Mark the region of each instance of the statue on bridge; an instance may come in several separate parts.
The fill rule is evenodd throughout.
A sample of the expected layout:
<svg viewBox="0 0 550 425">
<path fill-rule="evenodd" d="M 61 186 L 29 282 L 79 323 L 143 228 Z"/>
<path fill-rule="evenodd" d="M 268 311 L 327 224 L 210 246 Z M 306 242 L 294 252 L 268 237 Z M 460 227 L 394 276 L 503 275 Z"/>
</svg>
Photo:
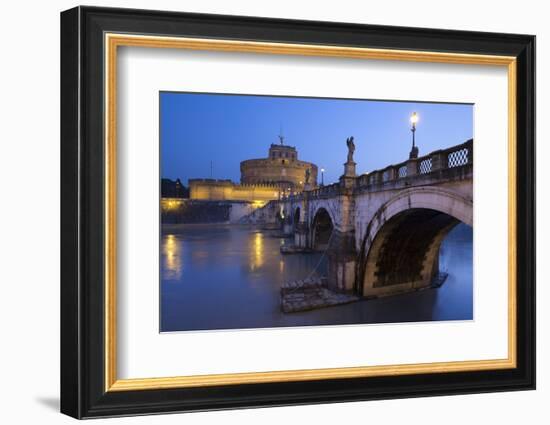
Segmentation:
<svg viewBox="0 0 550 425">
<path fill-rule="evenodd" d="M 353 163 L 353 155 L 355 150 L 354 137 L 352 136 L 348 138 L 347 137 L 346 142 L 348 150 L 347 163 Z"/>
<path fill-rule="evenodd" d="M 307 186 L 310 182 L 311 172 L 310 168 L 307 168 L 305 171 L 305 183 Z"/>
<path fill-rule="evenodd" d="M 348 138 L 347 137 L 346 142 L 348 150 L 347 161 L 344 165 L 344 174 L 341 178 L 341 185 L 342 184 L 349 186 L 354 183 L 350 180 L 345 178 L 356 178 L 356 164 L 353 159 L 353 155 L 355 150 L 354 137 L 352 136 Z"/>
</svg>

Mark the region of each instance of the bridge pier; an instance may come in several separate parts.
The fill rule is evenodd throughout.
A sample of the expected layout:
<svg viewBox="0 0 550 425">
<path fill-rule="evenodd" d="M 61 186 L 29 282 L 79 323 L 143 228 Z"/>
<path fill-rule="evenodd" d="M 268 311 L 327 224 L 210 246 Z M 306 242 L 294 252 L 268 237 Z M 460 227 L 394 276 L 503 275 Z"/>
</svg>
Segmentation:
<svg viewBox="0 0 550 425">
<path fill-rule="evenodd" d="M 309 242 L 308 238 L 309 228 L 307 221 L 308 202 L 307 191 L 305 191 L 304 194 L 305 195 L 297 207 L 294 214 L 294 244 L 297 249 L 305 250 L 309 248 Z"/>
<path fill-rule="evenodd" d="M 282 232 L 285 236 L 289 236 L 293 235 L 294 231 L 294 226 L 291 215 L 287 215 L 284 219 L 282 225 Z"/>
<path fill-rule="evenodd" d="M 355 213 L 355 205 L 353 193 L 353 188 L 355 184 L 355 163 L 349 162 L 345 164 L 345 173 L 340 179 L 340 195 L 337 200 L 337 209 L 340 222 L 335 224 L 332 233 L 327 251 L 328 261 L 328 285 L 332 290 L 349 292 L 353 291 L 355 287 L 356 277 L 357 253 L 355 241 L 355 225 L 354 221 Z"/>
<path fill-rule="evenodd" d="M 356 267 L 357 253 L 355 249 L 355 231 L 341 232 L 335 229 L 332 236 L 327 252 L 328 262 L 328 287 L 333 290 L 340 291 L 354 291 L 356 276 Z"/>
<path fill-rule="evenodd" d="M 308 228 L 306 223 L 302 222 L 300 222 L 295 226 L 294 233 L 294 243 L 295 247 L 303 249 L 308 248 Z"/>
</svg>

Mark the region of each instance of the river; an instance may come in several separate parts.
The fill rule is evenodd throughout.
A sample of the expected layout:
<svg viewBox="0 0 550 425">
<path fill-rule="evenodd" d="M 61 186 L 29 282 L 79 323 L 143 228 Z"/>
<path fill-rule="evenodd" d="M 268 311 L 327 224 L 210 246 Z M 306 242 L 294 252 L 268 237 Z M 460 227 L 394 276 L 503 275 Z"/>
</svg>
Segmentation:
<svg viewBox="0 0 550 425">
<path fill-rule="evenodd" d="M 214 224 L 196 225 L 164 225 L 161 241 L 161 332 L 176 331 L 255 328 L 294 326 L 329 325 L 456 320 L 471 320 L 473 316 L 472 253 L 472 229 L 461 223 L 449 233 L 442 245 L 440 255 L 440 269 L 449 274 L 443 287 L 305 312 L 285 314 L 280 311 L 280 287 L 283 282 L 307 277 L 315 269 L 322 275 L 326 269 L 326 262 L 321 253 L 309 254 L 281 255 L 279 250 L 285 239 L 273 236 L 271 232 L 245 226 Z"/>
</svg>

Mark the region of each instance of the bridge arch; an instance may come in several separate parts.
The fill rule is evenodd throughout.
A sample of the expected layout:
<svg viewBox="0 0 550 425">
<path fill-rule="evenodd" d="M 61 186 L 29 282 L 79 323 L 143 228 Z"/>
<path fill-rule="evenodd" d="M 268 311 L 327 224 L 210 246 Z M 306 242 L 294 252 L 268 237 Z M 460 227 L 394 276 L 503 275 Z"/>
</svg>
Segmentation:
<svg viewBox="0 0 550 425">
<path fill-rule="evenodd" d="M 308 222 L 311 227 L 313 226 L 314 220 L 317 215 L 321 210 L 325 210 L 328 214 L 334 226 L 338 226 L 338 219 L 337 215 L 334 210 L 334 207 L 329 200 L 318 202 L 312 202 L 308 208 L 309 214 Z"/>
<path fill-rule="evenodd" d="M 326 250 L 330 241 L 330 238 L 335 227 L 335 224 L 332 217 L 327 209 L 322 206 L 315 211 L 315 215 L 313 217 L 311 228 L 311 245 L 314 250 Z"/>
<path fill-rule="evenodd" d="M 473 226 L 473 204 L 471 200 L 456 193 L 438 187 L 419 187 L 403 191 L 382 205 L 375 214 L 368 225 L 361 244 L 357 284 L 359 292 L 366 296 L 377 296 L 413 290 L 429 286 L 439 277 L 439 248 L 446 235 L 460 222 Z"/>
</svg>

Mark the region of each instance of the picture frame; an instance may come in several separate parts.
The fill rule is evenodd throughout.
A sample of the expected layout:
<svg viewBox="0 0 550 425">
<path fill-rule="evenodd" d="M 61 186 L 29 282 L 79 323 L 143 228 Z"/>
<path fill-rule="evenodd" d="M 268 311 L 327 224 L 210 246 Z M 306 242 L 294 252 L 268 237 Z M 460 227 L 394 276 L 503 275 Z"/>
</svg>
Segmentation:
<svg viewBox="0 0 550 425">
<path fill-rule="evenodd" d="M 123 9 L 77 7 L 61 13 L 61 412 L 76 418 L 82 418 L 319 403 L 535 389 L 535 36 L 525 35 L 396 27 Z M 494 183 L 508 186 L 508 357 L 504 359 L 444 362 L 435 364 L 414 363 L 388 366 L 325 368 L 207 375 L 121 379 L 117 378 L 117 193 L 116 189 L 117 161 L 117 53 L 120 46 L 127 46 L 319 57 L 368 59 L 407 62 L 492 65 L 506 67 L 508 75 L 508 181 Z"/>
</svg>

